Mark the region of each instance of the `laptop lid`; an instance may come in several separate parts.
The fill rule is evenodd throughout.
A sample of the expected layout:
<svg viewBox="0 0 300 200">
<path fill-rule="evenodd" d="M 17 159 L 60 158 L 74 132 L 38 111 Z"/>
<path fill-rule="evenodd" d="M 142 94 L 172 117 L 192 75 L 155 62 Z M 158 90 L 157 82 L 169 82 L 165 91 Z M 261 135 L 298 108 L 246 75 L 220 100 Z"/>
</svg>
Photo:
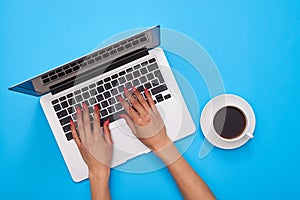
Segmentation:
<svg viewBox="0 0 300 200">
<path fill-rule="evenodd" d="M 150 49 L 157 47 L 160 43 L 160 26 L 158 25 L 146 30 L 104 47 L 64 64 L 44 73 L 10 87 L 9 90 L 23 93 L 35 96 L 41 96 L 49 92 L 55 94 L 82 82 L 111 70 L 147 54 Z"/>
</svg>

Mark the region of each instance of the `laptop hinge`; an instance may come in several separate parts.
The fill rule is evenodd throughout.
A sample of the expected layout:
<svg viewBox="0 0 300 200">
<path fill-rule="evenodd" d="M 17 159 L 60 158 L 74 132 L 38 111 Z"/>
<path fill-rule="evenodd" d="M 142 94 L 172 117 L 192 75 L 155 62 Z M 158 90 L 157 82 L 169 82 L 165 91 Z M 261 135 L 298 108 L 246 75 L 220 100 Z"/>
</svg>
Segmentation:
<svg viewBox="0 0 300 200">
<path fill-rule="evenodd" d="M 148 49 L 146 48 L 141 48 L 118 58 L 113 61 L 113 62 L 102 64 L 90 70 L 76 76 L 72 77 L 57 84 L 53 85 L 49 87 L 51 94 L 53 95 L 72 87 L 76 85 L 100 75 L 117 68 L 149 54 Z"/>
</svg>

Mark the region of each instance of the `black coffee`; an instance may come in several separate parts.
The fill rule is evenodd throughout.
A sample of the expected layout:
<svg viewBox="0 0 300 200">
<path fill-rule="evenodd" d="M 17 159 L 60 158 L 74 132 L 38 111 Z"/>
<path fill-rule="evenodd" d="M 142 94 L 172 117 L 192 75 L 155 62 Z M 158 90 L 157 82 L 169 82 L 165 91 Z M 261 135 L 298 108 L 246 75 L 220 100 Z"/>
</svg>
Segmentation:
<svg viewBox="0 0 300 200">
<path fill-rule="evenodd" d="M 222 137 L 228 139 L 232 139 L 237 137 L 242 134 L 245 128 L 246 124 L 246 119 L 244 114 L 239 108 L 231 106 L 227 106 L 220 109 L 216 114 L 213 121 L 213 125 L 217 133 Z"/>
</svg>

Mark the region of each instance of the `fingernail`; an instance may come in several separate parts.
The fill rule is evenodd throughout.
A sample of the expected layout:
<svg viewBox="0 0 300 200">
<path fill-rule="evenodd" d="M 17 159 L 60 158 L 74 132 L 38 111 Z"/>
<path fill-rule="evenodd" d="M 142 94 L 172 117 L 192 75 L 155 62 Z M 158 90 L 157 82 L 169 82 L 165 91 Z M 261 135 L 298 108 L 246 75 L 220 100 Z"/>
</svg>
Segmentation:
<svg viewBox="0 0 300 200">
<path fill-rule="evenodd" d="M 105 122 L 105 126 L 108 126 L 109 122 L 110 124 L 110 119 L 107 119 Z"/>
<path fill-rule="evenodd" d="M 132 86 L 132 91 L 135 92 L 136 90 L 135 86 Z"/>
<path fill-rule="evenodd" d="M 94 105 L 94 110 L 99 110 L 98 105 Z"/>
<path fill-rule="evenodd" d="M 149 92 L 148 88 L 145 88 L 145 92 L 148 93 L 149 93 Z"/>
<path fill-rule="evenodd" d="M 127 93 L 129 92 L 127 88 L 125 86 L 124 88 L 124 92 Z"/>
<path fill-rule="evenodd" d="M 70 120 L 70 125 L 73 126 L 74 124 L 73 120 L 71 118 Z"/>
<path fill-rule="evenodd" d="M 80 113 L 81 111 L 80 107 L 75 108 L 77 109 L 77 113 Z"/>
<path fill-rule="evenodd" d="M 86 103 L 84 102 L 82 103 L 83 109 L 86 109 L 87 107 Z"/>
</svg>

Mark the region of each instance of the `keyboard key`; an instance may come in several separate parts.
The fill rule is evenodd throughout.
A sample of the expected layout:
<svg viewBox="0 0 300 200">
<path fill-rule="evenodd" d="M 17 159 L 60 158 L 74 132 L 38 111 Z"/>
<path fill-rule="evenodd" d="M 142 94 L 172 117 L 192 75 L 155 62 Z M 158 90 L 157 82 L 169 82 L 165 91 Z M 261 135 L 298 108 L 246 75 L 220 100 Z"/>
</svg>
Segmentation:
<svg viewBox="0 0 300 200">
<path fill-rule="evenodd" d="M 95 96 L 97 93 L 98 92 L 94 89 L 93 89 L 89 91 L 91 96 Z"/>
<path fill-rule="evenodd" d="M 115 80 L 111 81 L 111 83 L 113 87 L 118 86 L 118 80 Z"/>
<path fill-rule="evenodd" d="M 159 93 L 168 89 L 166 85 L 164 84 L 165 85 L 160 85 L 156 87 L 151 90 L 152 95 L 155 95 Z"/>
<path fill-rule="evenodd" d="M 73 139 L 72 133 L 70 132 L 64 135 L 66 136 L 66 137 L 68 141 L 69 141 Z"/>
<path fill-rule="evenodd" d="M 104 109 L 100 111 L 101 117 L 103 117 L 107 115 L 108 115 L 108 113 L 106 109 Z"/>
<path fill-rule="evenodd" d="M 91 105 L 88 109 L 89 113 L 90 114 L 94 113 L 94 109 Z"/>
<path fill-rule="evenodd" d="M 111 89 L 112 87 L 110 83 L 106 83 L 105 85 L 104 83 L 104 88 L 107 90 Z"/>
<path fill-rule="evenodd" d="M 87 66 L 87 62 L 84 62 L 80 64 L 81 69 L 82 68 Z"/>
<path fill-rule="evenodd" d="M 139 40 L 141 43 L 147 40 L 147 38 L 146 37 L 143 37 Z"/>
<path fill-rule="evenodd" d="M 114 49 L 120 46 L 120 44 L 118 43 L 114 45 L 113 46 Z"/>
<path fill-rule="evenodd" d="M 116 110 L 118 110 L 122 109 L 122 105 L 119 103 L 118 102 L 115 106 Z"/>
<path fill-rule="evenodd" d="M 62 72 L 58 73 L 58 76 L 61 77 L 65 75 L 65 72 Z"/>
<path fill-rule="evenodd" d="M 111 92 L 111 94 L 115 96 L 117 93 L 118 95 L 118 90 L 116 89 L 112 89 Z"/>
<path fill-rule="evenodd" d="M 68 98 L 69 98 L 73 97 L 73 93 L 70 93 L 65 96 Z"/>
<path fill-rule="evenodd" d="M 137 40 L 133 41 L 132 43 L 134 46 L 138 44 L 140 42 Z"/>
<path fill-rule="evenodd" d="M 70 130 L 70 124 L 67 124 L 67 125 L 63 127 L 63 131 L 65 132 L 69 132 Z"/>
<path fill-rule="evenodd" d="M 112 55 L 113 55 L 117 53 L 117 51 L 115 50 L 113 50 L 109 52 L 111 56 Z"/>
<path fill-rule="evenodd" d="M 127 89 L 131 89 L 132 85 L 132 83 L 131 82 L 127 82 L 125 85 L 125 86 Z"/>
<path fill-rule="evenodd" d="M 110 107 L 108 107 L 107 110 L 109 113 L 110 114 L 114 112 L 115 110 L 116 109 L 112 106 Z"/>
<path fill-rule="evenodd" d="M 96 61 L 93 59 L 89 60 L 88 59 L 87 63 L 90 64 L 94 63 Z"/>
<path fill-rule="evenodd" d="M 94 83 L 90 85 L 89 86 L 90 90 L 91 89 L 96 87 L 96 84 Z"/>
<path fill-rule="evenodd" d="M 146 66 L 148 63 L 149 62 L 145 61 L 141 63 L 142 66 Z"/>
<path fill-rule="evenodd" d="M 148 75 L 147 73 L 147 78 L 148 80 L 152 80 L 154 77 L 155 76 L 151 73 L 149 73 Z"/>
<path fill-rule="evenodd" d="M 118 88 L 118 90 L 120 93 L 124 91 L 124 85 L 120 85 Z"/>
<path fill-rule="evenodd" d="M 57 111 L 61 110 L 61 106 L 58 104 L 54 106 L 54 109 L 57 113 Z"/>
<path fill-rule="evenodd" d="M 147 61 L 150 63 L 151 63 L 155 62 L 155 58 L 151 58 L 151 59 Z"/>
<path fill-rule="evenodd" d="M 73 93 L 76 95 L 80 94 L 82 92 L 79 90 L 77 90 Z"/>
<path fill-rule="evenodd" d="M 58 99 L 61 101 L 63 101 L 67 99 L 65 98 L 67 97 L 63 96 Z"/>
<path fill-rule="evenodd" d="M 71 114 L 75 112 L 75 110 L 73 106 L 68 108 L 67 109 L 69 114 Z"/>
<path fill-rule="evenodd" d="M 168 99 L 171 98 L 171 94 L 168 94 L 164 96 L 164 99 Z"/>
<path fill-rule="evenodd" d="M 140 68 L 141 67 L 138 63 L 138 65 L 134 66 L 135 71 L 136 70 Z"/>
<path fill-rule="evenodd" d="M 101 86 L 97 87 L 97 89 L 98 93 L 102 93 L 104 91 L 104 87 L 102 86 Z"/>
<path fill-rule="evenodd" d="M 120 77 L 119 79 L 119 83 L 122 84 L 126 82 L 125 78 L 124 77 Z"/>
<path fill-rule="evenodd" d="M 116 103 L 116 101 L 114 97 L 113 97 L 109 99 L 108 100 L 109 104 L 112 105 Z"/>
<path fill-rule="evenodd" d="M 152 88 L 152 84 L 151 86 L 150 82 L 146 83 L 144 85 L 145 88 L 150 89 Z"/>
<path fill-rule="evenodd" d="M 76 96 L 75 98 L 78 103 L 82 101 L 83 99 L 81 95 Z"/>
<path fill-rule="evenodd" d="M 163 83 L 164 81 L 164 80 L 160 71 L 158 70 L 154 72 L 155 77 L 157 77 L 158 78 L 160 83 Z"/>
<path fill-rule="evenodd" d="M 56 99 L 51 102 L 53 106 L 54 105 L 58 103 L 58 99 Z"/>
<path fill-rule="evenodd" d="M 70 74 L 72 71 L 72 69 L 67 69 L 65 72 L 66 74 Z"/>
<path fill-rule="evenodd" d="M 121 76 L 125 74 L 125 71 L 121 71 L 120 73 L 119 71 L 119 76 Z"/>
<path fill-rule="evenodd" d="M 111 95 L 109 91 L 104 92 L 103 94 L 106 99 L 110 97 L 111 97 Z"/>
<path fill-rule="evenodd" d="M 103 57 L 99 56 L 95 58 L 96 61 L 100 61 L 102 58 Z"/>
<path fill-rule="evenodd" d="M 107 101 L 105 100 L 101 102 L 101 107 L 104 108 L 105 108 L 109 105 Z"/>
<path fill-rule="evenodd" d="M 108 77 L 104 79 L 104 82 L 107 82 L 111 80 L 111 79 L 112 78 Z"/>
<path fill-rule="evenodd" d="M 79 65 L 77 65 L 73 67 L 73 71 L 76 71 L 80 68 Z"/>
<path fill-rule="evenodd" d="M 84 92 L 82 95 L 84 99 L 88 99 L 90 96 L 88 92 Z"/>
<path fill-rule="evenodd" d="M 68 99 L 69 106 L 70 105 L 74 105 L 76 103 L 74 98 L 70 98 L 72 99 Z"/>
<path fill-rule="evenodd" d="M 91 58 L 92 56 L 93 58 L 97 56 L 98 54 L 99 53 L 95 52 L 91 54 Z"/>
<path fill-rule="evenodd" d="M 158 103 L 159 102 L 160 102 L 164 100 L 162 94 L 159 94 L 155 96 L 155 97 Z"/>
<path fill-rule="evenodd" d="M 129 81 L 133 79 L 133 78 L 132 74 L 127 74 L 126 77 L 127 81 Z"/>
<path fill-rule="evenodd" d="M 126 69 L 126 72 L 129 73 L 133 71 L 133 68 L 130 68 Z"/>
<path fill-rule="evenodd" d="M 96 98 L 92 97 L 94 98 L 90 98 L 89 100 L 91 106 L 92 105 L 96 103 L 97 102 Z"/>
<path fill-rule="evenodd" d="M 102 58 L 107 58 L 109 55 L 109 53 L 106 53 L 102 55 L 104 57 Z"/>
<path fill-rule="evenodd" d="M 51 76 L 55 74 L 55 71 L 53 71 L 48 74 L 50 76 Z"/>
<path fill-rule="evenodd" d="M 145 68 L 141 68 L 140 71 L 142 75 L 143 73 L 143 75 L 147 73 L 147 69 Z"/>
<path fill-rule="evenodd" d="M 65 101 L 61 103 L 61 105 L 63 108 L 67 108 L 68 107 L 68 103 Z"/>
<path fill-rule="evenodd" d="M 158 79 L 155 79 L 151 81 L 153 87 L 155 87 L 159 85 L 159 83 Z"/>
<path fill-rule="evenodd" d="M 143 92 L 144 90 L 144 89 L 143 85 L 140 86 L 136 89 L 140 92 Z"/>
<path fill-rule="evenodd" d="M 47 78 L 43 80 L 44 85 L 45 84 L 51 81 L 49 80 L 51 79 Z"/>
<path fill-rule="evenodd" d="M 140 77 L 139 79 L 141 83 L 145 83 L 147 80 L 145 76 Z"/>
<path fill-rule="evenodd" d="M 84 92 L 88 90 L 88 87 L 85 87 L 80 90 L 83 92 Z"/>
<path fill-rule="evenodd" d="M 99 102 L 103 100 L 104 98 L 102 94 L 97 95 L 96 97 L 98 101 Z"/>
<path fill-rule="evenodd" d="M 139 71 L 135 71 L 134 70 L 133 75 L 135 78 L 140 76 L 141 75 Z"/>
<path fill-rule="evenodd" d="M 99 85 L 103 84 L 103 80 L 101 80 L 96 83 L 98 85 Z"/>
<path fill-rule="evenodd" d="M 118 50 L 116 51 L 120 52 L 124 50 L 125 48 L 122 46 L 116 49 Z"/>
<path fill-rule="evenodd" d="M 135 87 L 139 85 L 140 84 L 138 79 L 136 79 L 132 81 L 132 83 Z"/>
<path fill-rule="evenodd" d="M 152 64 L 147 66 L 149 72 L 154 70 L 157 69 L 158 69 L 158 67 L 157 63 Z"/>
<path fill-rule="evenodd" d="M 68 115 L 67 111 L 65 110 L 63 110 L 59 112 L 58 111 L 57 116 L 59 119 Z"/>
<path fill-rule="evenodd" d="M 133 46 L 129 43 L 130 44 L 126 44 L 125 47 L 127 49 Z"/>
<path fill-rule="evenodd" d="M 113 79 L 114 79 L 118 77 L 118 74 L 115 74 L 110 77 Z"/>
</svg>

